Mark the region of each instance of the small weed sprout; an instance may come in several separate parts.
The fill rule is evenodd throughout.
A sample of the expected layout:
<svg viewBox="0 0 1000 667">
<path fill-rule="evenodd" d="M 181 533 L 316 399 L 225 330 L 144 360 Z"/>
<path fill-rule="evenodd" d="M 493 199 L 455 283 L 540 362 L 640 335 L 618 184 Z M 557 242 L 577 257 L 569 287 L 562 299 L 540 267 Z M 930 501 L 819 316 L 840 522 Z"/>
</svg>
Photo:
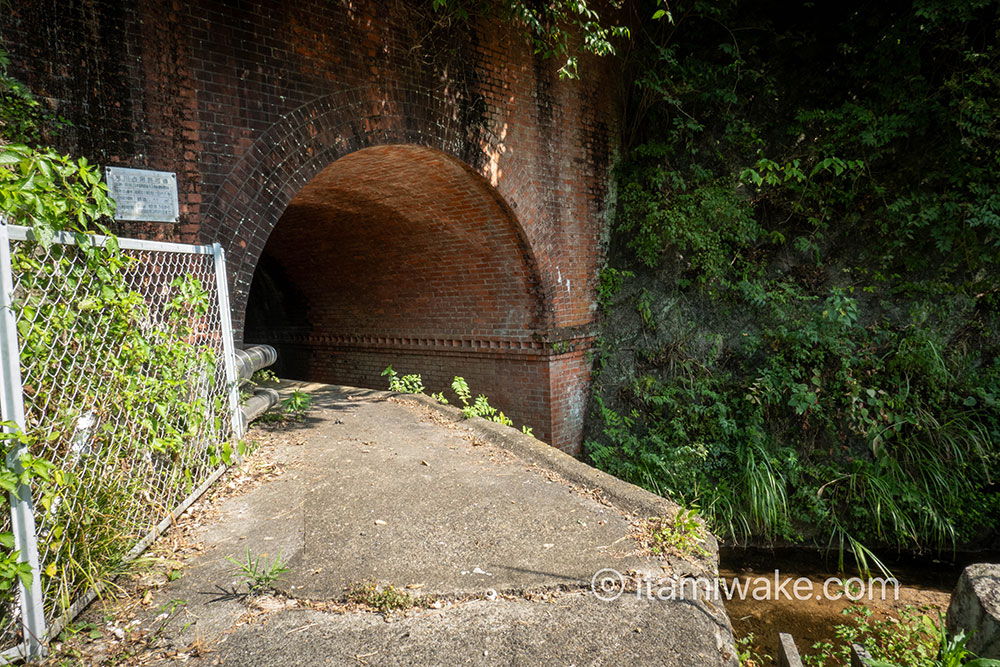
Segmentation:
<svg viewBox="0 0 1000 667">
<path fill-rule="evenodd" d="M 473 402 L 471 392 L 465 379 L 459 376 L 454 376 L 452 384 L 452 388 L 462 403 L 462 414 L 467 419 L 479 417 L 508 426 L 513 426 L 513 421 L 503 413 L 490 405 L 487 397 L 480 393 Z M 533 435 L 530 427 L 523 425 L 522 432 L 528 435 Z"/>
<path fill-rule="evenodd" d="M 239 391 L 240 399 L 241 403 L 246 401 L 253 396 L 253 389 L 264 384 L 276 384 L 281 381 L 268 367 L 254 372 L 252 376 L 244 382 Z"/>
<path fill-rule="evenodd" d="M 464 378 L 455 376 L 452 383 L 452 388 L 462 403 L 462 414 L 467 419 L 479 417 L 508 426 L 513 426 L 513 422 L 502 412 L 491 406 L 486 396 L 481 394 L 472 402 L 471 392 Z"/>
<path fill-rule="evenodd" d="M 301 420 L 310 408 L 312 401 L 312 395 L 295 389 L 290 396 L 282 401 L 282 407 L 285 413 L 296 419 Z"/>
<path fill-rule="evenodd" d="M 471 392 L 465 379 L 459 376 L 455 376 L 451 385 L 452 389 L 456 394 L 464 406 L 468 406 L 471 399 Z"/>
<path fill-rule="evenodd" d="M 269 368 L 263 368 L 253 373 L 252 377 L 248 381 L 251 385 L 258 386 L 264 384 L 276 384 L 280 381 L 276 374 Z"/>
<path fill-rule="evenodd" d="M 94 640 L 102 638 L 103 634 L 97 624 L 93 622 L 78 622 L 74 623 L 69 623 L 60 633 L 58 637 L 59 641 L 67 641 L 74 637 L 82 635 L 89 639 Z"/>
<path fill-rule="evenodd" d="M 347 593 L 347 600 L 352 603 L 365 605 L 385 614 L 389 614 L 393 612 L 403 612 L 413 607 L 415 603 L 413 598 L 410 594 L 391 585 L 384 586 L 380 589 L 374 581 L 356 585 Z"/>
<path fill-rule="evenodd" d="M 685 555 L 709 555 L 703 544 L 704 540 L 704 530 L 698 519 L 697 511 L 693 509 L 686 510 L 682 508 L 671 518 L 654 517 L 648 521 L 651 543 L 651 549 L 654 554 L 660 555 L 672 550 L 676 550 Z"/>
<path fill-rule="evenodd" d="M 400 377 L 390 364 L 381 374 L 384 377 L 389 377 L 389 390 L 394 392 L 410 394 L 416 394 L 423 393 L 425 389 L 420 374 L 410 374 L 401 376 Z"/>
<path fill-rule="evenodd" d="M 643 288 L 638 298 L 637 311 L 641 318 L 643 325 L 651 332 L 655 332 L 657 327 L 655 319 L 652 313 L 651 305 L 652 296 L 649 291 Z"/>
<path fill-rule="evenodd" d="M 467 419 L 479 417 L 508 426 L 514 426 L 513 421 L 502 412 L 490 405 L 487 397 L 481 393 L 473 400 L 471 391 L 465 379 L 460 376 L 454 376 L 451 387 L 461 403 L 462 414 Z M 420 374 L 412 374 L 400 376 L 390 364 L 380 375 L 389 379 L 389 390 L 394 392 L 410 394 L 424 393 L 425 387 Z M 449 402 L 442 392 L 431 393 L 431 397 L 441 404 L 448 404 Z M 528 435 L 533 435 L 531 428 L 527 426 L 522 426 L 522 432 Z"/>
<path fill-rule="evenodd" d="M 282 560 L 282 551 L 280 550 L 272 563 L 264 555 L 253 558 L 248 547 L 245 556 L 245 562 L 240 562 L 230 557 L 226 559 L 238 566 L 232 572 L 242 577 L 242 583 L 247 585 L 249 597 L 256 596 L 272 588 L 274 584 L 280 579 L 281 575 L 290 570 Z"/>
<path fill-rule="evenodd" d="M 282 424 L 294 421 L 303 421 L 312 404 L 312 397 L 309 393 L 296 390 L 280 402 L 280 411 L 276 409 L 267 411 L 258 418 L 260 422 L 271 424 Z"/>
<path fill-rule="evenodd" d="M 268 411 L 258 417 L 258 422 L 269 424 L 281 424 L 288 421 L 288 416 L 282 413 L 274 411 Z"/>
<path fill-rule="evenodd" d="M 601 270 L 599 277 L 599 282 L 597 302 L 603 314 L 608 315 L 613 298 L 621 289 L 626 279 L 634 277 L 634 273 L 630 271 L 623 271 L 607 266 Z"/>
<path fill-rule="evenodd" d="M 745 637 L 739 638 L 736 641 L 739 663 L 743 667 L 763 667 L 774 663 L 771 656 L 766 654 L 760 654 L 754 649 L 753 644 L 756 637 L 753 633 L 748 633 Z"/>
</svg>

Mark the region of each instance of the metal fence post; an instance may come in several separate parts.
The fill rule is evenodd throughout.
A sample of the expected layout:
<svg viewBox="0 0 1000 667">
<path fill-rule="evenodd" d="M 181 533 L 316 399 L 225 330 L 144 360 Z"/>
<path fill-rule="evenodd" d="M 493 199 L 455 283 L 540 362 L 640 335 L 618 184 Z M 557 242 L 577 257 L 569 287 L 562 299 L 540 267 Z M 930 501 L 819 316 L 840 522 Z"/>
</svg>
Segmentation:
<svg viewBox="0 0 1000 667">
<path fill-rule="evenodd" d="M 18 489 L 10 494 L 12 528 L 19 560 L 31 566 L 31 585 L 27 588 L 22 581 L 18 582 L 21 604 L 21 617 L 24 640 L 22 652 L 25 659 L 30 660 L 44 656 L 45 651 L 43 643 L 46 630 L 33 506 L 30 486 L 20 484 Z M 2 420 L 13 422 L 23 433 L 25 424 L 19 353 L 16 324 L 11 305 L 14 287 L 10 255 L 10 242 L 7 225 L 0 219 L 0 404 Z M 19 443 L 7 454 L 7 464 L 17 475 L 22 472 L 20 460 L 27 447 Z"/>
<path fill-rule="evenodd" d="M 229 297 L 225 255 L 221 244 L 213 243 L 213 252 L 223 341 L 224 357 L 233 433 L 237 439 L 243 438 L 243 425 L 241 417 L 239 402 L 239 385 L 236 373 L 235 362 L 235 346 L 231 319 L 232 315 Z M 240 458 L 237 450 L 236 457 Z"/>
</svg>

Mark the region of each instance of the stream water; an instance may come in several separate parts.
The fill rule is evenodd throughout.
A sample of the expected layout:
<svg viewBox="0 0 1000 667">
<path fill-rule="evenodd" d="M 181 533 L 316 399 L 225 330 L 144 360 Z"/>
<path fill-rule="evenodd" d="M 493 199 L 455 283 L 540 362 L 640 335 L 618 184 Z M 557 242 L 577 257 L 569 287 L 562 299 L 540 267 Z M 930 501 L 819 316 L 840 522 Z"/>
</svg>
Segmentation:
<svg viewBox="0 0 1000 667">
<path fill-rule="evenodd" d="M 834 626 L 846 622 L 842 611 L 852 604 L 864 605 L 880 616 L 894 615 L 907 606 L 919 607 L 936 620 L 938 611 L 946 612 L 951 593 L 965 565 L 975 562 L 999 562 L 1000 553 L 959 554 L 952 561 L 950 553 L 940 556 L 890 555 L 881 559 L 899 582 L 898 589 L 888 584 L 885 589 L 878 583 L 866 590 L 857 603 L 846 599 L 844 588 L 838 583 L 825 583 L 832 579 L 850 578 L 856 574 L 853 562 L 845 562 L 845 574 L 839 574 L 836 554 L 828 556 L 816 550 L 797 548 L 769 549 L 722 548 L 720 555 L 720 577 L 732 587 L 734 578 L 744 583 L 743 595 L 736 594 L 724 601 L 737 637 L 755 636 L 754 645 L 759 653 L 777 658 L 778 632 L 786 632 L 792 635 L 801 654 L 814 653 L 813 646 L 818 641 L 835 641 Z M 775 569 L 779 572 L 777 583 L 790 580 L 780 592 L 776 586 Z M 862 593 L 860 586 L 854 586 L 850 594 L 856 596 Z M 872 577 L 881 577 L 881 573 L 873 572 Z M 855 580 L 855 584 L 868 582 Z"/>
</svg>

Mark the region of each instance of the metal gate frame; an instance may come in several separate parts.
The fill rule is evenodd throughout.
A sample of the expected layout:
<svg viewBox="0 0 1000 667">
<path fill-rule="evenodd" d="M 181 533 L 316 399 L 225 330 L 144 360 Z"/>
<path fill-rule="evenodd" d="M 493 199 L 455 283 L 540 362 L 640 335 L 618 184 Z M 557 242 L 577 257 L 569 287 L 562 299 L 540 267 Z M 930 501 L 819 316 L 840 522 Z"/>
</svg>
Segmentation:
<svg viewBox="0 0 1000 667">
<path fill-rule="evenodd" d="M 0 653 L 0 663 L 38 659 L 47 654 L 46 643 L 93 600 L 100 591 L 92 589 L 75 601 L 64 614 L 47 627 L 40 578 L 40 567 L 34 509 L 30 486 L 21 484 L 10 496 L 12 528 L 20 562 L 27 563 L 32 569 L 32 583 L 30 587 L 18 582 L 23 643 Z M 0 420 L 11 422 L 22 432 L 26 428 L 18 335 L 12 302 L 15 285 L 11 263 L 11 241 L 35 241 L 35 235 L 30 228 L 7 224 L 6 219 L 0 215 Z M 240 418 L 239 397 L 225 255 L 220 243 L 197 245 L 116 238 L 119 248 L 127 250 L 213 256 L 232 435 L 237 439 L 243 438 L 243 424 Z M 224 462 L 208 478 L 134 546 L 125 557 L 126 561 L 134 559 L 192 503 L 208 489 L 228 467 Z M 20 444 L 7 455 L 7 465 L 18 474 L 22 471 L 20 460 L 27 446 Z M 57 232 L 52 244 L 77 245 L 76 234 Z M 107 236 L 87 235 L 95 246 L 103 246 L 109 241 Z M 4 432 L 16 432 L 4 426 Z"/>
</svg>

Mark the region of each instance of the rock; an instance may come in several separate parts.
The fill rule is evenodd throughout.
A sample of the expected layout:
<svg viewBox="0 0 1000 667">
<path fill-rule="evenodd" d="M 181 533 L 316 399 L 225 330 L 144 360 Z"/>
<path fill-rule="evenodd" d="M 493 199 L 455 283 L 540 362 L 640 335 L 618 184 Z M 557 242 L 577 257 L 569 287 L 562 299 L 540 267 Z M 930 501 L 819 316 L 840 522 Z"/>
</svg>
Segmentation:
<svg viewBox="0 0 1000 667">
<path fill-rule="evenodd" d="M 966 647 L 980 657 L 1000 659 L 1000 564 L 977 563 L 969 566 L 964 570 L 952 595 L 946 618 L 946 624 L 949 632 L 953 634 L 963 630 L 970 636 Z"/>
</svg>

